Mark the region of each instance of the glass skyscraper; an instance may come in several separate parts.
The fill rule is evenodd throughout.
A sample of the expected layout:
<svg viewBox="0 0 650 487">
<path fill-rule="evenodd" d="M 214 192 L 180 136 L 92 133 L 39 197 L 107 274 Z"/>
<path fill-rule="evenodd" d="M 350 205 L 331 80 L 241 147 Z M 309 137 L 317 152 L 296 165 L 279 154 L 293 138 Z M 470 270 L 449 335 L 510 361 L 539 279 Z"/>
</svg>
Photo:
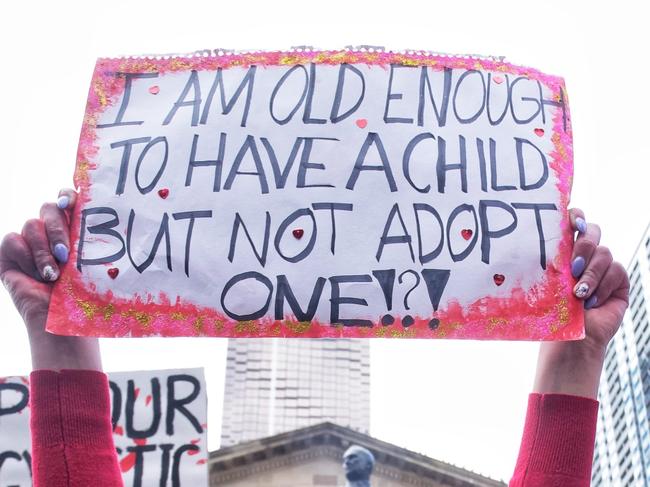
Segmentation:
<svg viewBox="0 0 650 487">
<path fill-rule="evenodd" d="M 263 339 L 230 339 L 228 347 L 221 440 L 221 446 L 227 446 L 327 421 L 352 428 L 367 434 L 369 430 L 370 383 L 369 360 L 369 344 L 367 340 L 349 339 L 288 339 L 267 338 Z"/>
<path fill-rule="evenodd" d="M 625 487 L 650 487 L 650 430 L 649 426 L 650 400 L 650 325 L 647 305 L 650 299 L 650 227 L 647 228 L 628 269 L 630 280 L 630 306 L 625 316 L 622 328 L 617 334 L 607 350 L 605 364 L 600 384 L 599 397 L 600 404 L 596 443 L 592 473 L 592 487 Z"/>
</svg>

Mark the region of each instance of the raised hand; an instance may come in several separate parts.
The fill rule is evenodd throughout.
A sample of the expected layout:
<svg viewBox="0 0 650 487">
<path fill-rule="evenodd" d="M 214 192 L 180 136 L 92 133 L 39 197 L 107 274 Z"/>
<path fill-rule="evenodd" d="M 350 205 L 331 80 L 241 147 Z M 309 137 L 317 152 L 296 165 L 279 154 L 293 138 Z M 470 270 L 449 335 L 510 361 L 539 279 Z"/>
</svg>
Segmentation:
<svg viewBox="0 0 650 487">
<path fill-rule="evenodd" d="M 548 342 L 541 343 L 534 389 L 535 393 L 560 393 L 588 397 L 596 399 L 606 349 L 611 339 L 619 328 L 628 305 L 629 281 L 627 274 L 622 265 L 614 260 L 609 249 L 600 245 L 600 226 L 586 222 L 584 214 L 580 209 L 574 209 L 569 213 L 574 230 L 578 232 L 574 247 L 571 268 L 572 274 L 579 280 L 574 289 L 575 298 L 584 302 L 584 312 L 586 337 L 582 341 Z"/>
<path fill-rule="evenodd" d="M 579 233 L 575 242 L 572 260 L 572 274 L 579 280 L 574 289 L 574 294 L 585 303 L 585 317 L 586 339 L 593 342 L 595 346 L 606 347 L 620 326 L 626 309 L 628 305 L 629 281 L 625 268 L 618 262 L 614 261 L 610 250 L 606 247 L 600 245 L 601 230 L 598 225 L 591 223 L 586 223 L 584 214 L 579 208 L 570 211 L 571 220 L 574 228 Z"/>
<path fill-rule="evenodd" d="M 9 292 L 16 307 L 25 322 L 30 342 L 34 369 L 51 369 L 76 368 L 101 370 L 101 364 L 98 343 L 95 338 L 65 337 L 50 334 L 45 331 L 48 309 L 54 282 L 60 277 L 61 267 L 68 261 L 70 245 L 69 230 L 70 213 L 76 202 L 76 193 L 72 190 L 62 190 L 56 203 L 46 203 L 41 207 L 40 218 L 28 220 L 24 225 L 21 233 L 11 233 L 5 236 L 0 247 L 0 278 Z"/>
<path fill-rule="evenodd" d="M 76 199 L 76 193 L 70 189 L 61 192 L 58 203 L 46 203 L 41 206 L 40 218 L 28 220 L 24 225 L 20 234 L 12 233 L 5 236 L 0 247 L 0 277 L 7 288 L 17 309 L 25 321 L 29 331 L 33 328 L 42 328 L 45 322 L 53 284 L 60 276 L 60 266 L 67 262 L 70 247 L 68 213 L 74 206 Z"/>
</svg>

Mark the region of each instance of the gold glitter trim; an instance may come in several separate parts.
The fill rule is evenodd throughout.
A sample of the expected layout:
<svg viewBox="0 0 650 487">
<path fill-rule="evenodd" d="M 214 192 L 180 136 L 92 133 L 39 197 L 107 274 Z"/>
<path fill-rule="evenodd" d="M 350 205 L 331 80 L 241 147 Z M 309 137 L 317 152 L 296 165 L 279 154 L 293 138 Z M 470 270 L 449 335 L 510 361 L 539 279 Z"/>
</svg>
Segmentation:
<svg viewBox="0 0 650 487">
<path fill-rule="evenodd" d="M 98 308 L 96 304 L 78 299 L 77 302 L 78 306 L 80 307 L 87 319 L 91 320 L 93 319 Z"/>
<path fill-rule="evenodd" d="M 417 335 L 416 334 L 414 329 L 404 329 L 406 330 L 390 329 L 390 334 L 392 338 L 413 338 Z"/>
<path fill-rule="evenodd" d="M 282 329 L 280 323 L 275 322 L 269 329 L 269 334 L 275 336 L 280 336 L 281 334 Z"/>
<path fill-rule="evenodd" d="M 555 333 L 560 329 L 565 327 L 569 322 L 570 317 L 570 313 L 568 307 L 568 301 L 565 297 L 561 298 L 556 306 L 556 310 L 558 318 L 558 323 L 551 324 L 550 329 L 551 333 Z"/>
<path fill-rule="evenodd" d="M 499 327 L 503 327 L 507 325 L 508 323 L 507 319 L 501 318 L 492 317 L 488 319 L 489 323 L 486 327 L 487 332 L 493 332 L 495 328 Z"/>
<path fill-rule="evenodd" d="M 215 328 L 216 333 L 220 333 L 224 328 L 224 323 L 222 320 L 216 319 L 215 319 L 213 324 L 214 330 Z"/>
<path fill-rule="evenodd" d="M 311 321 L 301 321 L 301 322 L 286 320 L 285 324 L 293 333 L 298 334 L 303 334 L 308 331 L 311 326 Z"/>
<path fill-rule="evenodd" d="M 115 308 L 113 304 L 111 303 L 110 303 L 104 307 L 103 314 L 104 320 L 109 321 L 112 317 L 115 312 Z"/>
<path fill-rule="evenodd" d="M 121 315 L 126 318 L 133 318 L 144 328 L 149 328 L 151 324 L 153 317 L 147 313 L 141 311 L 137 311 L 131 308 L 130 310 L 122 312 Z"/>
<path fill-rule="evenodd" d="M 257 323 L 251 320 L 237 322 L 234 328 L 236 333 L 241 334 L 245 333 L 254 334 L 258 333 L 258 328 Z"/>
<path fill-rule="evenodd" d="M 200 316 L 196 318 L 196 319 L 192 325 L 192 326 L 197 334 L 201 334 L 203 332 L 204 326 L 204 319 L 206 319 L 202 316 Z"/>
</svg>

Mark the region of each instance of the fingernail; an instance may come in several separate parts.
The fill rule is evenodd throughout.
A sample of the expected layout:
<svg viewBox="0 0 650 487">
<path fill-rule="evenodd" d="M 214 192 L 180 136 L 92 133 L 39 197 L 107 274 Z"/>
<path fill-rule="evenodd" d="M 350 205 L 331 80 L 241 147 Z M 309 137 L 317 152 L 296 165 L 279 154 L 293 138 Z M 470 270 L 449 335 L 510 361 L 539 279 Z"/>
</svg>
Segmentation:
<svg viewBox="0 0 650 487">
<path fill-rule="evenodd" d="M 44 279 L 51 282 L 56 280 L 58 278 L 58 274 L 57 273 L 52 266 L 48 265 L 45 265 L 43 269 L 42 274 Z"/>
<path fill-rule="evenodd" d="M 584 306 L 585 309 L 590 309 L 596 306 L 598 300 L 596 295 L 592 295 L 585 303 Z"/>
<path fill-rule="evenodd" d="M 573 260 L 573 261 L 571 265 L 571 271 L 574 278 L 578 278 L 583 272 L 585 267 L 585 261 L 583 257 L 579 256 Z"/>
<path fill-rule="evenodd" d="M 62 210 L 67 208 L 69 204 L 70 200 L 70 199 L 67 195 L 63 195 L 58 198 L 57 203 L 57 207 Z"/>
<path fill-rule="evenodd" d="M 577 284 L 574 290 L 574 292 L 575 296 L 579 298 L 583 298 L 587 295 L 589 291 L 589 287 L 587 283 L 582 282 L 578 284 Z"/>
<path fill-rule="evenodd" d="M 54 247 L 53 252 L 53 254 L 58 261 L 62 263 L 66 263 L 68 261 L 69 255 L 69 251 L 66 245 L 65 245 L 61 243 L 57 243 Z"/>
<path fill-rule="evenodd" d="M 579 232 L 581 233 L 585 233 L 587 229 L 587 225 L 585 220 L 583 218 L 579 217 L 577 217 L 576 220 L 576 226 Z"/>
</svg>

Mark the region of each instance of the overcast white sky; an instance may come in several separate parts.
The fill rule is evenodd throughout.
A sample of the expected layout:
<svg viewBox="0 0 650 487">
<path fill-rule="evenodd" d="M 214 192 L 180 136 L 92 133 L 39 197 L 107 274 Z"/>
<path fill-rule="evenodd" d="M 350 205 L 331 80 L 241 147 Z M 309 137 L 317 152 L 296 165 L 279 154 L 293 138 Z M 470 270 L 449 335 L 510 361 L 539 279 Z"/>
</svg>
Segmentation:
<svg viewBox="0 0 650 487">
<path fill-rule="evenodd" d="M 573 204 L 586 210 L 587 219 L 602 224 L 604 242 L 611 247 L 616 258 L 626 264 L 650 218 L 648 120 L 650 111 L 647 13 L 639 2 L 494 1 L 400 2 L 332 0 L 325 2 L 285 1 L 138 1 L 113 0 L 109 2 L 5 2 L 0 9 L 0 176 L 3 186 L 0 234 L 21 230 L 23 220 L 37 215 L 41 202 L 54 199 L 59 188 L 71 185 L 77 142 L 95 57 L 147 53 L 188 52 L 204 48 L 271 49 L 302 45 L 330 48 L 364 44 L 454 52 L 505 55 L 509 61 L 566 77 L 575 139 L 575 172 Z M 537 345 L 526 343 L 495 343 L 374 340 L 372 344 L 371 434 L 381 439 L 498 478 L 509 479 L 516 458 L 527 397 L 532 381 Z M 217 339 L 103 340 L 104 363 L 106 371 L 205 366 L 209 391 L 210 448 L 218 447 L 226 340 Z M 5 292 L 0 293 L 0 376 L 29 373 L 29 354 L 21 323 Z"/>
</svg>

